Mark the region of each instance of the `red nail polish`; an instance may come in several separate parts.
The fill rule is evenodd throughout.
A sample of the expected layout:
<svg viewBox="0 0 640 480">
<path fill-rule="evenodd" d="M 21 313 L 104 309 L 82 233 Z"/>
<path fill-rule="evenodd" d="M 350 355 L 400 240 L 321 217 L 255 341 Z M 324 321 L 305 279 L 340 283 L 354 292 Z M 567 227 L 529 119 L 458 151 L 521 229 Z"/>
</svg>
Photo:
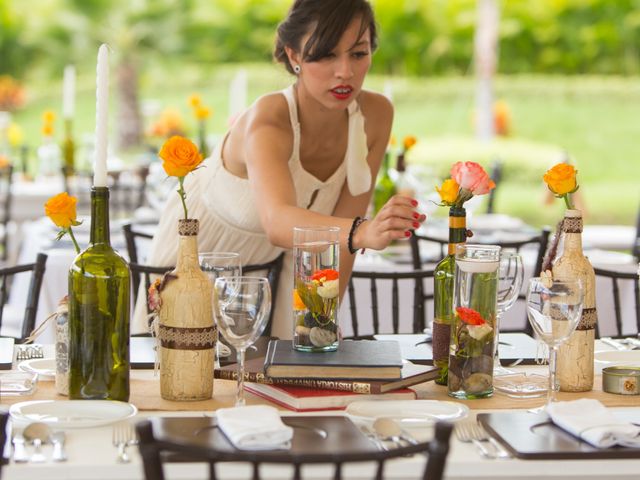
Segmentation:
<svg viewBox="0 0 640 480">
<path fill-rule="evenodd" d="M 415 200 L 411 200 L 411 203 L 414 207 L 418 205 L 418 202 Z"/>
<path fill-rule="evenodd" d="M 417 220 L 418 218 L 419 220 L 420 216 L 419 214 L 414 212 L 413 214 L 413 218 Z"/>
<path fill-rule="evenodd" d="M 417 222 L 413 222 L 412 224 L 414 228 L 417 228 L 421 225 Z"/>
<path fill-rule="evenodd" d="M 410 231 L 405 231 L 405 237 L 410 237 L 411 235 Z"/>
</svg>

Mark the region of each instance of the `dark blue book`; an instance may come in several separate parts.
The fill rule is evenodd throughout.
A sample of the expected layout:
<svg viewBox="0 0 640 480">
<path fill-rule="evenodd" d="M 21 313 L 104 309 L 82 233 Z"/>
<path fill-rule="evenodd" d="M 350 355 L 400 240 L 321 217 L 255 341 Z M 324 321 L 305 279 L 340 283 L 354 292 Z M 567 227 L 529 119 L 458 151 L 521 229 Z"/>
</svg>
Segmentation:
<svg viewBox="0 0 640 480">
<path fill-rule="evenodd" d="M 400 379 L 403 363 L 399 344 L 395 341 L 372 341 L 364 340 L 342 341 L 336 352 L 321 352 L 317 353 L 301 352 L 294 349 L 290 340 L 271 340 L 268 346 L 264 366 L 265 375 L 275 378 L 303 378 L 362 379 L 376 380 L 389 379 Z"/>
</svg>

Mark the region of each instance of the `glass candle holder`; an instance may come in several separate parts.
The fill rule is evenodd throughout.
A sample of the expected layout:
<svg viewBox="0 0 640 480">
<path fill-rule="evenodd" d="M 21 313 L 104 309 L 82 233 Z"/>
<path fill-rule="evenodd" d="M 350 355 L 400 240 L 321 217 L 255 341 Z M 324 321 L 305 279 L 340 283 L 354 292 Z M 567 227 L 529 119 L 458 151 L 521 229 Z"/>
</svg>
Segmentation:
<svg viewBox="0 0 640 480">
<path fill-rule="evenodd" d="M 448 392 L 450 396 L 463 399 L 483 398 L 493 395 L 493 348 L 496 322 L 498 277 L 498 271 L 500 263 L 500 246 L 465 244 L 467 245 L 457 245 L 454 288 L 454 317 L 451 333 L 449 359 Z"/>
<path fill-rule="evenodd" d="M 340 288 L 339 261 L 339 227 L 317 227 L 295 227 L 293 232 L 294 242 L 294 252 L 293 318 L 294 322 L 293 349 L 308 352 L 324 352 L 338 350 L 338 309 Z"/>
</svg>

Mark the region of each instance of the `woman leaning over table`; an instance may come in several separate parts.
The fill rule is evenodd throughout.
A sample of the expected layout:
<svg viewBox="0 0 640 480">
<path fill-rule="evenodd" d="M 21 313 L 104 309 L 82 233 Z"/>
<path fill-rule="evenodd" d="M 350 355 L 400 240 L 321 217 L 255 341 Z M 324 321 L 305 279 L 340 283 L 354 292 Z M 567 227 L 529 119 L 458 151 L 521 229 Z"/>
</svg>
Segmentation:
<svg viewBox="0 0 640 480">
<path fill-rule="evenodd" d="M 272 334 L 281 338 L 292 338 L 292 270 L 293 226 L 321 225 L 340 227 L 340 251 L 341 294 L 345 291 L 353 266 L 354 256 L 349 249 L 349 236 L 352 231 L 351 251 L 366 248 L 381 250 L 395 240 L 410 237 L 410 229 L 418 227 L 426 217 L 415 210 L 417 203 L 411 198 L 399 196 L 392 197 L 374 218 L 360 223 L 355 220 L 365 215 L 375 181 L 389 138 L 393 114 L 392 105 L 384 96 L 361 89 L 377 42 L 376 28 L 371 7 L 366 0 L 296 0 L 278 29 L 274 56 L 295 78 L 294 84 L 284 90 L 264 95 L 239 117 L 201 169 L 187 178 L 185 186 L 190 217 L 200 219 L 199 251 L 238 251 L 243 264 L 263 263 L 274 259 L 283 251 L 287 251 L 279 286 Z M 182 211 L 178 195 L 169 197 L 147 261 L 150 265 L 173 265 L 177 254 L 176 225 Z"/>
</svg>

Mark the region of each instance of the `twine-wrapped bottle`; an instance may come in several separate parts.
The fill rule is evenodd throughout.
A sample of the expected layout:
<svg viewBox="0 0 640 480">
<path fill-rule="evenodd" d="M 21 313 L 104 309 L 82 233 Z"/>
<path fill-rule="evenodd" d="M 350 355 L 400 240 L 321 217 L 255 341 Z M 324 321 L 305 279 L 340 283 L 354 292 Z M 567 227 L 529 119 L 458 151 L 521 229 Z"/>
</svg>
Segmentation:
<svg viewBox="0 0 640 480">
<path fill-rule="evenodd" d="M 564 246 L 562 256 L 553 264 L 552 271 L 554 280 L 581 280 L 584 293 L 584 299 L 582 316 L 575 331 L 566 343 L 560 346 L 557 361 L 557 375 L 561 391 L 574 392 L 590 391 L 593 387 L 594 377 L 594 347 L 597 316 L 595 301 L 595 277 L 593 268 L 587 258 L 583 255 L 582 246 L 582 213 L 578 210 L 571 209 L 566 211 L 562 227 Z"/>
<path fill-rule="evenodd" d="M 212 285 L 207 275 L 201 271 L 198 260 L 197 236 L 200 223 L 195 219 L 181 219 L 179 223 L 179 244 L 176 268 L 170 275 L 174 277 L 167 281 L 161 293 L 162 304 L 159 314 L 160 368 L 161 376 L 161 397 L 168 400 L 183 401 L 207 400 L 213 396 L 213 373 L 217 333 L 212 313 Z"/>
</svg>

